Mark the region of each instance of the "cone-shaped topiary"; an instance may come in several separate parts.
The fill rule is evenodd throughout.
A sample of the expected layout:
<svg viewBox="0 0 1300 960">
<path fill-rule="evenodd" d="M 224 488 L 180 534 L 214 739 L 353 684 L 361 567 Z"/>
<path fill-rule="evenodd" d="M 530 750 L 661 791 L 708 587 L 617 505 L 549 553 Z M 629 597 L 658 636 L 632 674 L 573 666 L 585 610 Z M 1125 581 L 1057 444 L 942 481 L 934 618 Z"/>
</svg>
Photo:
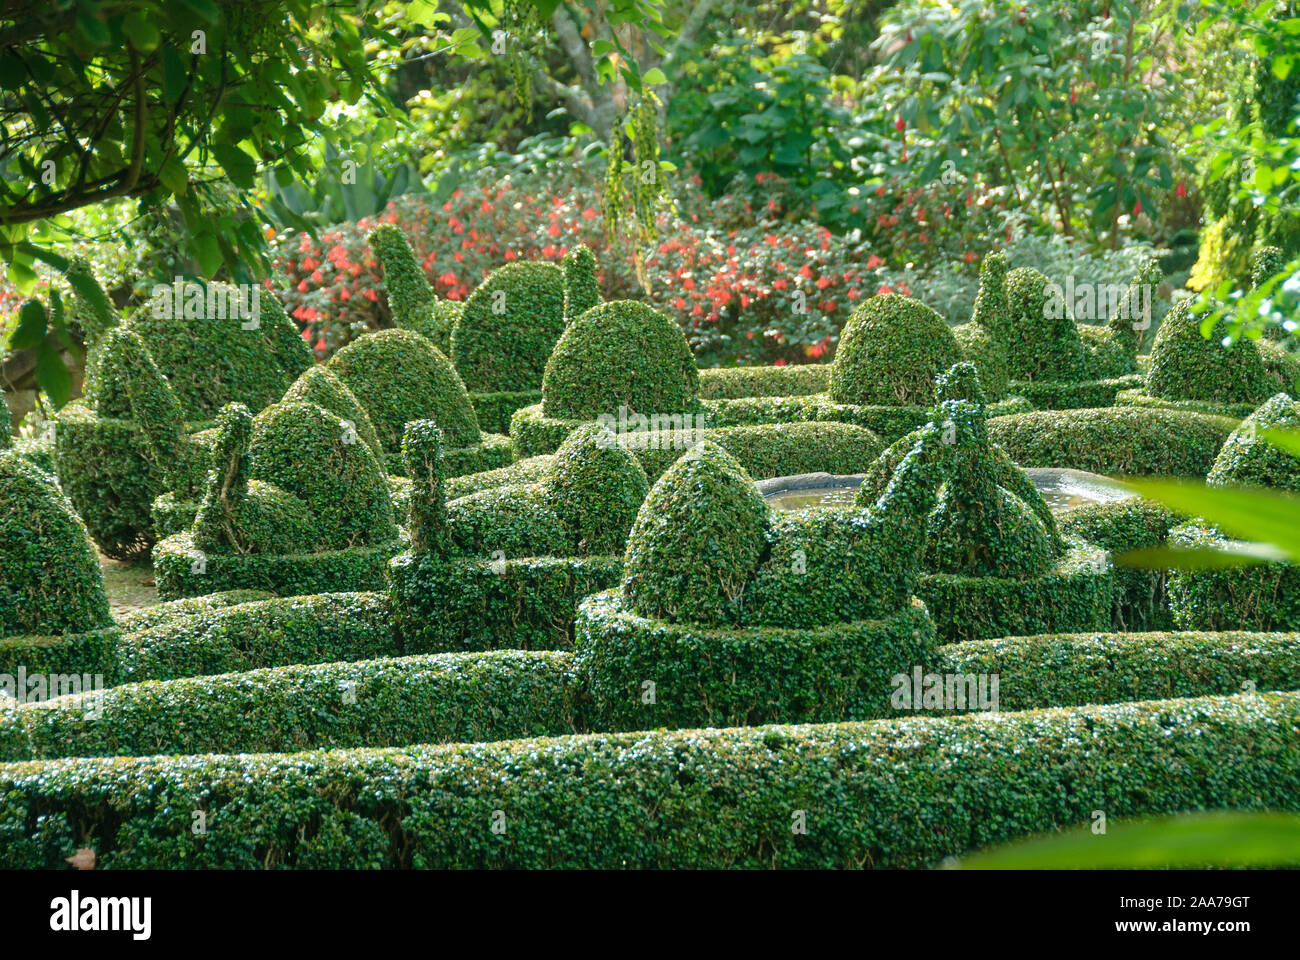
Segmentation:
<svg viewBox="0 0 1300 960">
<path fill-rule="evenodd" d="M 1201 334 L 1201 318 L 1191 310 L 1190 301 L 1184 300 L 1175 305 L 1166 316 L 1157 334 L 1151 350 L 1151 365 L 1146 382 L 1146 392 L 1154 397 L 1171 400 L 1188 400 L 1239 403 L 1260 403 L 1271 394 L 1270 384 L 1255 343 L 1247 338 L 1225 347 L 1221 341 L 1226 332 L 1226 325 L 1221 319 L 1208 339 Z"/>
<path fill-rule="evenodd" d="M 445 552 L 448 539 L 445 482 L 442 458 L 442 434 L 435 423 L 429 420 L 417 420 L 406 423 L 402 446 L 402 455 L 411 484 L 408 512 L 408 526 L 412 553 Z"/>
<path fill-rule="evenodd" d="M 319 549 L 337 549 L 392 540 L 398 535 L 387 480 L 378 461 L 365 444 L 360 442 L 340 417 L 310 402 L 281 402 L 267 408 L 255 418 L 250 449 L 252 479 L 268 483 L 300 498 L 307 504 L 318 531 L 315 546 Z"/>
<path fill-rule="evenodd" d="M 194 546 L 208 553 L 293 553 L 314 549 L 319 540 L 316 523 L 306 503 L 293 494 L 268 484 L 250 480 L 250 445 L 253 428 L 252 416 L 243 404 L 228 404 L 219 414 L 207 488 L 191 530 Z"/>
<path fill-rule="evenodd" d="M 1147 257 L 1143 262 L 1122 296 L 1107 324 L 1109 350 L 1105 351 L 1108 362 L 1105 369 L 1093 370 L 1095 374 L 1117 376 L 1137 371 L 1136 356 L 1145 331 L 1150 325 L 1149 311 L 1156 298 L 1156 291 L 1164 276 L 1156 257 Z"/>
<path fill-rule="evenodd" d="M 544 495 L 576 542 L 580 553 L 589 554 L 622 552 L 633 523 L 649 489 L 649 483 L 644 469 L 633 454 L 619 445 L 614 434 L 601 423 L 585 424 L 568 437 L 556 453 L 554 469 L 541 481 Z"/>
<path fill-rule="evenodd" d="M 1006 291 L 1006 281 L 1009 270 L 1008 258 L 1003 251 L 994 251 L 987 255 L 981 264 L 978 290 L 970 322 L 982 327 L 998 340 L 1003 338 L 1010 316 L 1010 308 Z"/>
<path fill-rule="evenodd" d="M 1214 486 L 1251 485 L 1300 490 L 1300 459 L 1269 441 L 1263 434 L 1270 430 L 1300 432 L 1300 403 L 1286 394 L 1279 393 L 1269 399 L 1255 411 L 1230 435 L 1217 456 L 1207 477 L 1207 483 Z"/>
<path fill-rule="evenodd" d="M 567 253 L 562 262 L 564 281 L 564 316 L 566 324 L 601 302 L 600 294 L 595 272 L 595 259 L 591 250 L 584 244 L 580 244 Z"/>
<path fill-rule="evenodd" d="M 382 267 L 390 311 L 399 327 L 406 327 L 406 321 L 425 311 L 437 299 L 402 230 L 394 224 L 379 224 L 368 234 L 368 241 Z"/>
<path fill-rule="evenodd" d="M 98 560 L 85 527 L 52 477 L 10 450 L 0 454 L 0 637 L 29 634 L 42 635 L 83 633 L 113 625 Z"/>
<path fill-rule="evenodd" d="M 540 385 L 547 356 L 565 328 L 563 271 L 554 264 L 538 262 L 513 262 L 496 269 L 470 294 L 451 335 L 451 358 L 469 390 L 477 393 L 534 389 Z"/>
<path fill-rule="evenodd" d="M 677 621 L 719 625 L 738 622 L 746 584 L 759 566 L 765 549 L 768 508 L 749 477 L 732 456 L 711 441 L 702 441 L 691 449 L 659 478 L 640 508 L 628 540 L 624 564 L 623 593 L 632 610 L 640 616 Z"/>
<path fill-rule="evenodd" d="M 698 375 L 693 354 L 680 328 L 672 320 L 643 303 L 632 301 L 615 301 L 597 305 L 571 322 L 547 361 L 543 381 L 543 412 L 547 417 L 594 420 L 604 413 L 616 414 L 621 405 L 635 414 L 680 413 L 695 409 L 698 403 Z"/>
<path fill-rule="evenodd" d="M 1011 380 L 1072 382 L 1087 379 L 1084 345 L 1074 321 L 1065 307 L 1063 297 L 1058 304 L 1053 302 L 1047 276 L 1035 269 L 1021 266 L 1006 274 L 1005 288 L 1008 311 L 997 338 L 1007 357 L 1007 366 Z"/>
<path fill-rule="evenodd" d="M 855 311 L 844 328 L 831 371 L 829 394 L 834 402 L 864 405 L 902 406 L 926 406 L 934 401 L 934 382 L 936 375 L 962 359 L 960 349 L 949 327 L 938 313 L 919 301 L 896 293 L 871 297 Z"/>
<path fill-rule="evenodd" d="M 463 382 L 446 357 L 425 337 L 408 330 L 386 330 L 365 335 L 337 352 L 327 365 L 351 391 L 366 409 L 385 453 L 399 453 L 405 424 L 410 420 L 429 419 L 438 424 L 447 447 L 466 447 L 480 442 L 478 422 Z"/>
<path fill-rule="evenodd" d="M 359 441 L 363 443 L 382 461 L 384 451 L 366 409 L 336 374 L 329 367 L 314 365 L 303 373 L 285 393 L 282 400 L 287 402 L 300 401 L 314 403 L 335 414 L 345 421 L 352 423 Z"/>
</svg>

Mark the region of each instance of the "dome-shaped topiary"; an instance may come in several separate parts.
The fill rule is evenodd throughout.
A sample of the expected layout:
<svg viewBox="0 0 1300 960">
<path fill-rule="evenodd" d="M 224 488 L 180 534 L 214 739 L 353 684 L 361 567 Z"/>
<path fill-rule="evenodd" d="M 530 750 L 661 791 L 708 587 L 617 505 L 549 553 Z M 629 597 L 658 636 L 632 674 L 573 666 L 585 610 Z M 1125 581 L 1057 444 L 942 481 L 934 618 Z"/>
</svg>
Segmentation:
<svg viewBox="0 0 1300 960">
<path fill-rule="evenodd" d="M 0 636 L 73 634 L 87 632 L 113 625 L 98 560 L 85 527 L 52 477 L 12 451 L 0 453 L 0 616 Z"/>
<path fill-rule="evenodd" d="M 728 453 L 711 441 L 703 441 L 692 448 L 659 478 L 642 504 L 629 535 L 624 564 L 623 595 L 633 611 L 644 617 L 717 625 L 738 622 L 746 584 L 757 569 L 765 551 L 768 508 L 747 473 Z"/>
<path fill-rule="evenodd" d="M 935 376 L 963 358 L 952 331 L 938 313 L 919 301 L 895 293 L 873 296 L 857 308 L 845 326 L 832 366 L 829 393 L 834 402 L 864 405 L 904 406 L 926 406 L 934 401 Z"/>
<path fill-rule="evenodd" d="M 1078 330 L 1063 301 L 1058 305 L 1053 303 L 1048 277 L 1037 269 L 1022 267 L 1009 271 L 1005 281 L 1007 315 L 997 337 L 1007 357 L 1007 367 L 1011 380 L 1071 382 L 1087 378 L 1084 344 Z"/>
<path fill-rule="evenodd" d="M 359 443 L 340 417 L 313 403 L 283 401 L 265 409 L 254 419 L 250 451 L 250 477 L 296 495 L 307 504 L 318 530 L 317 549 L 336 549 L 392 540 L 398 535 L 387 480 L 376 458 L 365 444 Z"/>
<path fill-rule="evenodd" d="M 315 365 L 303 373 L 290 387 L 283 396 L 282 401 L 289 402 L 299 401 L 315 403 L 353 425 L 358 440 L 366 445 L 381 463 L 384 451 L 366 409 L 336 374 L 327 367 Z"/>
<path fill-rule="evenodd" d="M 1175 305 L 1166 316 L 1158 331 L 1151 350 L 1151 365 L 1146 381 L 1146 392 L 1152 396 L 1164 399 L 1240 403 L 1260 403 L 1273 392 L 1258 349 L 1253 341 L 1243 338 L 1226 347 L 1221 341 L 1226 332 L 1226 324 L 1221 319 L 1208 339 L 1201 332 L 1201 318 L 1192 311 L 1190 301 L 1184 300 Z"/>
<path fill-rule="evenodd" d="M 673 321 L 642 302 L 616 301 L 597 305 L 572 321 L 547 361 L 543 383 L 543 412 L 547 417 L 594 420 L 604 413 L 617 414 L 620 405 L 637 414 L 682 413 L 694 409 L 698 403 L 698 373 L 692 352 L 680 328 Z"/>
<path fill-rule="evenodd" d="M 1251 485 L 1300 490 L 1300 458 L 1271 442 L 1264 434 L 1270 430 L 1300 432 L 1300 404 L 1287 394 L 1279 393 L 1269 399 L 1242 422 L 1225 441 L 1208 474 L 1207 483 L 1214 486 Z"/>
<path fill-rule="evenodd" d="M 554 264 L 538 262 L 514 262 L 495 269 L 469 296 L 451 337 L 451 358 L 469 390 L 476 392 L 523 391 L 539 387 L 548 355 L 564 329 L 564 294 L 562 270 Z"/>
<path fill-rule="evenodd" d="M 404 426 L 409 420 L 426 419 L 434 420 L 442 431 L 445 445 L 449 447 L 472 446 L 480 441 L 478 422 L 463 382 L 446 357 L 425 337 L 408 330 L 386 330 L 365 335 L 337 352 L 327 365 L 351 391 L 366 409 L 385 453 L 399 453 Z"/>
<path fill-rule="evenodd" d="M 587 423 L 571 434 L 556 452 L 554 469 L 542 480 L 543 493 L 584 554 L 621 552 L 633 523 L 649 489 L 646 473 L 634 455 L 619 445 L 613 433 L 602 424 Z"/>
</svg>

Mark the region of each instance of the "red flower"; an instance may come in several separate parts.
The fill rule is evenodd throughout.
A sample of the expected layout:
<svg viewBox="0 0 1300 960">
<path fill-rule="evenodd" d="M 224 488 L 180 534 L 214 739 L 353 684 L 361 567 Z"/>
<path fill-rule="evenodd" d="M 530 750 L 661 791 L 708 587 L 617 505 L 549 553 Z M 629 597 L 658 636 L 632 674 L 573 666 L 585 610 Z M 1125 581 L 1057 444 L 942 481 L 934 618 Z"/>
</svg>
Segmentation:
<svg viewBox="0 0 1300 960">
<path fill-rule="evenodd" d="M 866 266 L 869 269 L 881 266 L 884 262 L 879 256 L 872 254 L 867 261 Z"/>
<path fill-rule="evenodd" d="M 774 366 L 782 367 L 788 364 L 785 358 L 778 357 L 774 362 Z"/>
</svg>

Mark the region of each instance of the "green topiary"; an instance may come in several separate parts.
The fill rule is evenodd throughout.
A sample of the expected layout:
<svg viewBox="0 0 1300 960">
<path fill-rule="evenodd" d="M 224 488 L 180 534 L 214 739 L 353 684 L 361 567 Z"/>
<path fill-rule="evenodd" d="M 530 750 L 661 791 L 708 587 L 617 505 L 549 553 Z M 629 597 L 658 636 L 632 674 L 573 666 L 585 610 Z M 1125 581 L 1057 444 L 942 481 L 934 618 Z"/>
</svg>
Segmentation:
<svg viewBox="0 0 1300 960">
<path fill-rule="evenodd" d="M 436 298 L 433 290 L 415 257 L 409 243 L 399 227 L 393 224 L 380 224 L 371 230 L 367 239 L 382 267 L 389 306 L 395 322 L 399 327 L 406 327 L 409 320 L 426 311 Z"/>
<path fill-rule="evenodd" d="M 1242 484 L 1300 490 L 1300 459 L 1269 441 L 1262 434 L 1267 430 L 1300 431 L 1300 404 L 1286 394 L 1276 394 L 1255 411 L 1227 438 L 1208 474 L 1206 483 L 1216 486 Z"/>
<path fill-rule="evenodd" d="M 627 537 L 649 488 L 646 472 L 633 454 L 622 448 L 613 433 L 601 424 L 592 423 L 582 426 L 568 438 L 556 453 L 554 466 L 542 482 L 545 497 L 574 538 L 580 553 L 621 553 L 625 546 Z"/>
<path fill-rule="evenodd" d="M 473 557 L 492 556 L 497 563 L 504 563 L 508 558 L 565 557 L 574 554 L 574 540 L 543 493 L 540 484 L 518 484 L 491 488 L 456 499 L 448 504 L 448 534 L 452 554 Z"/>
<path fill-rule="evenodd" d="M 706 440 L 692 448 L 654 484 L 641 507 L 629 535 L 624 563 L 623 593 L 631 610 L 644 617 L 718 625 L 738 622 L 746 584 L 757 569 L 765 551 L 768 508 L 750 478 L 727 452 Z"/>
<path fill-rule="evenodd" d="M 542 409 L 547 417 L 594 421 L 602 414 L 616 415 L 622 405 L 632 414 L 681 413 L 695 409 L 698 403 L 698 376 L 692 352 L 678 324 L 642 302 L 614 301 L 595 306 L 570 323 L 545 365 Z"/>
<path fill-rule="evenodd" d="M 601 302 L 599 288 L 595 274 L 595 259 L 591 250 L 584 244 L 580 244 L 568 252 L 561 263 L 564 274 L 564 304 L 563 311 L 566 324 Z"/>
<path fill-rule="evenodd" d="M 864 405 L 924 406 L 933 402 L 935 376 L 962 359 L 960 349 L 950 329 L 939 314 L 919 301 L 895 293 L 871 297 L 855 310 L 844 328 L 832 367 L 829 395 L 834 402 Z"/>
<path fill-rule="evenodd" d="M 271 484 L 304 500 L 318 529 L 314 548 L 328 550 L 381 543 L 396 539 L 398 533 L 384 472 L 370 450 L 356 438 L 338 416 L 312 403 L 284 402 L 269 407 L 254 419 L 250 448 L 251 462 L 250 478 Z"/>
<path fill-rule="evenodd" d="M 1221 319 L 1208 338 L 1201 334 L 1201 317 L 1192 311 L 1190 301 L 1183 300 L 1170 309 L 1157 333 L 1151 352 L 1151 367 L 1146 380 L 1146 393 L 1153 397 L 1172 400 L 1188 400 L 1236 403 L 1260 403 L 1270 395 L 1269 383 L 1256 344 L 1250 340 L 1239 340 L 1226 347 L 1221 341 L 1227 330 L 1227 323 Z"/>
<path fill-rule="evenodd" d="M 0 608 L 0 636 L 80 634 L 113 626 L 98 560 L 85 527 L 52 477 L 12 451 L 0 453 Z"/>
<path fill-rule="evenodd" d="M 429 420 L 417 420 L 406 423 L 402 445 L 402 456 L 411 485 L 408 507 L 408 527 L 412 553 L 428 552 L 446 553 L 448 547 L 445 484 L 442 456 L 442 434 L 435 423 Z"/>
<path fill-rule="evenodd" d="M 365 335 L 337 352 L 327 365 L 351 391 L 366 409 L 385 453 L 391 455 L 399 452 L 405 424 L 411 420 L 432 419 L 442 432 L 446 446 L 454 448 L 471 446 L 480 443 L 478 423 L 461 378 L 444 355 L 425 338 L 408 330 L 386 330 Z"/>
<path fill-rule="evenodd" d="M 451 334 L 451 357 L 468 389 L 475 392 L 520 391 L 539 386 L 548 354 L 565 328 L 563 271 L 553 264 L 538 262 L 514 262 L 498 267 L 471 293 Z"/>
<path fill-rule="evenodd" d="M 1049 310 L 1049 278 L 1035 268 L 1021 267 L 1008 272 L 1005 284 L 1008 313 L 1004 320 L 998 339 L 1008 359 L 1008 368 L 1011 380 L 1042 380 L 1071 381 L 1087 379 L 1083 344 L 1074 321 L 1065 309 Z"/>
<path fill-rule="evenodd" d="M 297 401 L 314 403 L 352 424 L 358 440 L 366 445 L 382 463 L 384 451 L 368 414 L 355 395 L 332 370 L 325 366 L 313 365 L 292 384 L 281 399 L 285 402 Z"/>
</svg>

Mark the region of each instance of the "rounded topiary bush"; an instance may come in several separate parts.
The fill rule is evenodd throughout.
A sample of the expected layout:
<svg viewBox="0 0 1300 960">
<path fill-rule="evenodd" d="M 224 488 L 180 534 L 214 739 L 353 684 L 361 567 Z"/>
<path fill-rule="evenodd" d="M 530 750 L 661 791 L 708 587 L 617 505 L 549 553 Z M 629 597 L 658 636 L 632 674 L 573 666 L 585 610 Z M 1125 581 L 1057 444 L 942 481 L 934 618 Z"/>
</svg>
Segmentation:
<svg viewBox="0 0 1300 960">
<path fill-rule="evenodd" d="M 521 391 L 540 385 L 547 358 L 564 329 L 564 291 L 562 270 L 553 264 L 538 262 L 512 262 L 496 269 L 471 293 L 451 334 L 451 358 L 469 390 L 476 392 Z"/>
<path fill-rule="evenodd" d="M 1208 484 L 1219 486 L 1241 484 L 1300 490 L 1300 459 L 1269 441 L 1262 435 L 1267 430 L 1300 431 L 1300 404 L 1286 394 L 1276 394 L 1253 413 L 1228 437 L 1213 464 L 1207 478 Z"/>
<path fill-rule="evenodd" d="M 832 367 L 829 393 L 832 400 L 842 403 L 889 406 L 923 406 L 934 402 L 934 383 L 936 375 L 963 359 L 961 351 L 949 327 L 937 312 L 917 300 L 897 294 L 885 294 L 872 297 L 855 310 L 844 328 Z"/>
<path fill-rule="evenodd" d="M 395 539 L 398 533 L 385 475 L 376 458 L 364 444 L 357 441 L 338 416 L 313 403 L 282 402 L 265 409 L 254 420 L 250 450 L 250 478 L 271 484 L 306 501 L 317 526 L 317 549 L 340 549 L 352 546 L 379 543 Z"/>
<path fill-rule="evenodd" d="M 0 575 L 3 585 L 0 591 L 0 636 L 70 634 L 83 633 L 113 625 L 98 560 L 85 527 L 51 476 L 9 450 L 0 455 Z"/>
<path fill-rule="evenodd" d="M 453 448 L 470 446 L 480 442 L 478 422 L 463 382 L 446 357 L 427 338 L 408 330 L 386 330 L 365 335 L 339 351 L 330 359 L 328 366 L 365 407 L 386 455 L 399 453 L 405 422 L 418 419 L 434 420 L 442 431 L 445 445 Z"/>
<path fill-rule="evenodd" d="M 316 365 L 304 372 L 284 394 L 282 401 L 315 403 L 352 424 L 359 441 L 365 444 L 382 463 L 383 449 L 366 409 L 336 374 L 327 367 Z"/>
<path fill-rule="evenodd" d="M 1252 340 L 1240 340 L 1226 348 L 1221 341 L 1227 328 L 1221 320 L 1208 339 L 1201 334 L 1201 317 L 1192 311 L 1190 301 L 1184 300 L 1174 306 L 1165 317 L 1157 333 L 1151 349 L 1151 365 L 1146 382 L 1146 392 L 1154 397 L 1172 400 L 1192 400 L 1225 403 L 1259 403 L 1271 395 L 1270 384 L 1256 345 Z"/>
<path fill-rule="evenodd" d="M 584 424 L 567 439 L 557 452 L 554 469 L 541 481 L 545 497 L 574 538 L 581 553 L 620 553 L 650 485 L 644 469 L 633 454 L 619 445 L 613 433 L 601 424 Z"/>
<path fill-rule="evenodd" d="M 681 329 L 673 321 L 642 302 L 616 301 L 597 305 L 571 321 L 546 364 L 543 382 L 543 413 L 548 417 L 595 421 L 603 412 L 616 415 L 621 405 L 633 413 L 679 413 L 694 409 L 698 403 L 698 374 L 692 352 Z"/>
<path fill-rule="evenodd" d="M 684 455 L 652 487 L 638 513 L 629 536 L 624 561 L 623 594 L 631 609 L 640 616 L 705 624 L 723 624 L 737 622 L 746 585 L 760 564 L 766 544 L 767 506 L 748 475 L 729 453 L 710 441 L 702 441 Z"/>
</svg>

